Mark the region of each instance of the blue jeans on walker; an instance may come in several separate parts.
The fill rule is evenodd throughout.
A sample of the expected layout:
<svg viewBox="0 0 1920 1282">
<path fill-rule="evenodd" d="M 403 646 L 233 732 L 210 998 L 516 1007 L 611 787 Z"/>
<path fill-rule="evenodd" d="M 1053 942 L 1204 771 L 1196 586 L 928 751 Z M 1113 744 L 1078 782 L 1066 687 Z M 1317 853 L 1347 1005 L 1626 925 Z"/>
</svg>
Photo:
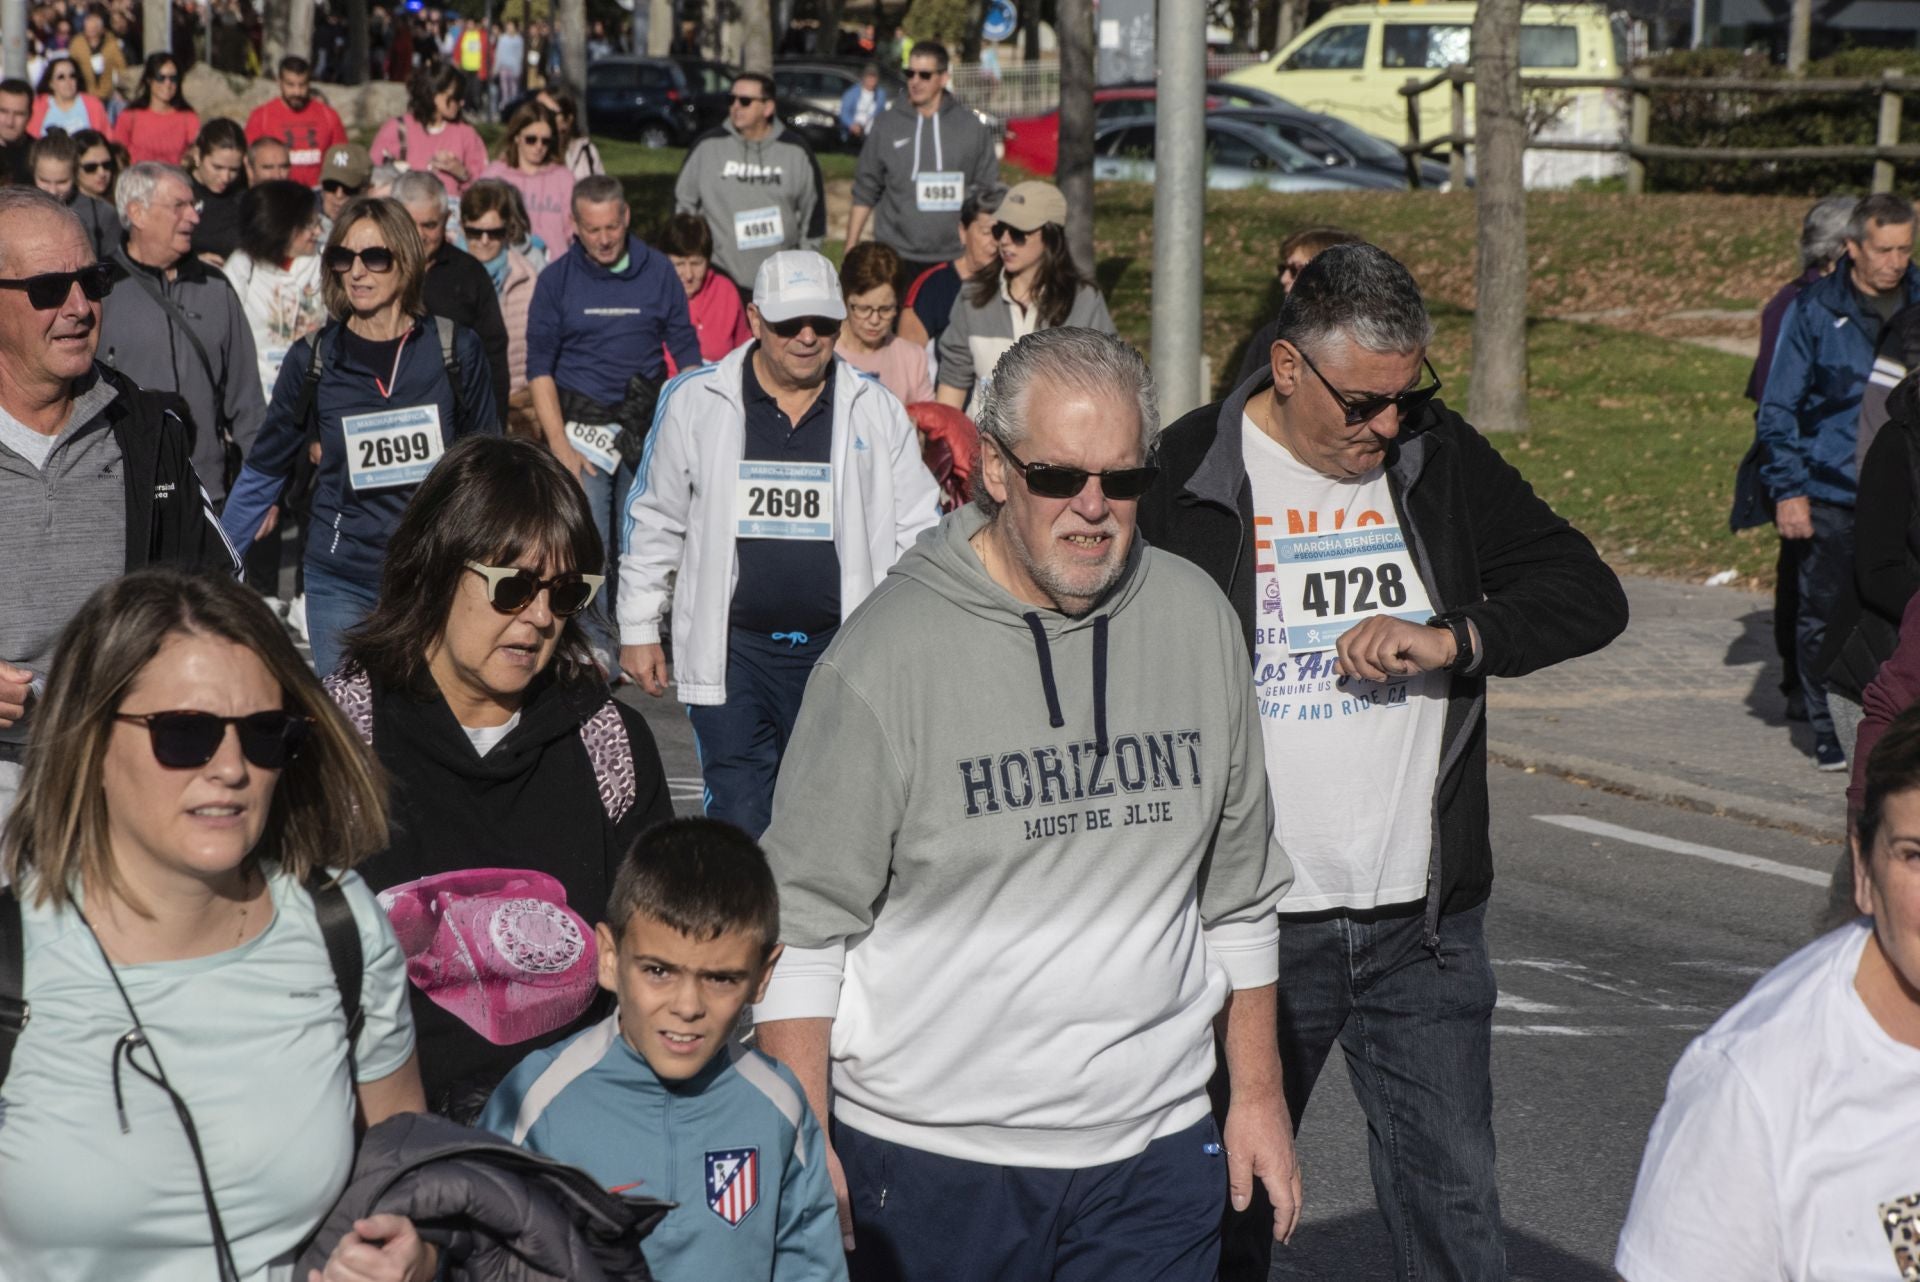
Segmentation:
<svg viewBox="0 0 1920 1282">
<path fill-rule="evenodd" d="M 377 600 L 377 584 L 368 584 L 339 575 L 318 565 L 310 558 L 305 565 L 306 614 L 309 642 L 316 672 L 323 678 L 337 671 L 344 649 L 344 634 L 365 619 L 372 611 Z"/>
<path fill-rule="evenodd" d="M 607 563 L 603 570 L 608 580 L 582 622 L 595 653 L 608 664 L 609 676 L 618 673 L 619 645 L 615 600 L 620 552 L 619 540 L 625 521 L 625 504 L 636 475 L 634 465 L 621 463 L 611 475 L 589 462 L 582 469 L 579 479 L 596 526 L 606 547 Z M 591 567 L 580 567 L 582 572 L 595 572 Z"/>
</svg>

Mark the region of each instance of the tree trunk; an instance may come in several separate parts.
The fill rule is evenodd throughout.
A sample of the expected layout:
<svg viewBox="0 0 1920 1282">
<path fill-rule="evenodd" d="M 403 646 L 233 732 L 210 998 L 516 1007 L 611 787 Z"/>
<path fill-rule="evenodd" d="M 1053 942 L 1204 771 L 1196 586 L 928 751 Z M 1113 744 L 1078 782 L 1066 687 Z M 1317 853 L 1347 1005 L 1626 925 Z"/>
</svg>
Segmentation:
<svg viewBox="0 0 1920 1282">
<path fill-rule="evenodd" d="M 312 61 L 314 52 L 313 41 L 315 15 L 312 0 L 288 0 L 288 13 L 286 53 Z M 150 8 L 156 0 L 147 0 Z"/>
<path fill-rule="evenodd" d="M 574 93 L 583 117 L 577 124 L 583 132 L 590 129 L 590 121 L 584 118 L 588 108 L 585 90 L 588 61 L 587 44 L 588 25 L 586 0 L 556 0 L 553 11 L 561 58 L 560 74 L 567 87 Z"/>
<path fill-rule="evenodd" d="M 958 61 L 971 64 L 979 62 L 982 42 L 981 33 L 985 16 L 986 0 L 966 0 L 963 36 L 958 54 Z"/>
<path fill-rule="evenodd" d="M 1081 272 L 1091 278 L 1095 267 L 1093 224 L 1093 167 L 1095 55 L 1092 0 L 1058 0 L 1057 25 L 1060 71 L 1060 96 L 1057 182 L 1068 208 L 1067 239 L 1074 262 Z"/>
<path fill-rule="evenodd" d="M 1029 65 L 1037 64 L 1041 57 L 1041 35 L 1043 8 L 1041 0 L 1022 0 L 1019 10 L 1024 62 Z"/>
<path fill-rule="evenodd" d="M 1526 131 L 1518 52 L 1522 0 L 1481 0 L 1472 33 L 1476 101 L 1475 150 L 1477 173 L 1476 311 L 1473 327 L 1469 417 L 1480 431 L 1522 431 L 1528 427 L 1526 325 L 1528 263 L 1523 164 Z"/>
<path fill-rule="evenodd" d="M 813 53 L 819 57 L 834 57 L 838 52 L 840 26 L 845 0 L 822 0 L 819 8 L 820 20 L 820 34 Z"/>
<path fill-rule="evenodd" d="M 1796 76 L 1804 75 L 1810 52 L 1810 38 L 1813 0 L 1791 0 L 1787 64 L 1789 73 Z"/>
<path fill-rule="evenodd" d="M 677 18 L 672 0 L 637 0 L 641 4 L 647 5 L 649 14 L 646 49 L 636 51 L 652 57 L 665 57 L 678 34 Z"/>
<path fill-rule="evenodd" d="M 168 0 L 145 0 L 142 9 L 142 41 L 144 54 L 148 56 L 157 52 L 172 51 L 172 7 Z M 307 32 L 309 44 L 311 36 L 311 8 L 309 3 Z"/>
<path fill-rule="evenodd" d="M 1254 0 L 1230 0 L 1229 14 L 1230 18 L 1231 48 L 1236 52 L 1249 52 L 1254 49 L 1257 36 Z"/>
<path fill-rule="evenodd" d="M 264 0 L 261 5 L 263 74 L 276 74 L 279 63 L 287 52 L 288 0 Z"/>
<path fill-rule="evenodd" d="M 348 29 L 347 70 L 346 83 L 364 84 L 370 79 L 369 66 L 369 8 L 367 0 L 345 0 L 345 15 Z"/>
<path fill-rule="evenodd" d="M 1304 29 L 1307 19 L 1307 0 L 1279 0 L 1275 36 L 1270 49 L 1275 52 L 1295 37 Z"/>
<path fill-rule="evenodd" d="M 744 0 L 741 9 L 742 42 L 741 61 L 742 70 L 771 75 L 773 68 L 773 0 Z"/>
</svg>

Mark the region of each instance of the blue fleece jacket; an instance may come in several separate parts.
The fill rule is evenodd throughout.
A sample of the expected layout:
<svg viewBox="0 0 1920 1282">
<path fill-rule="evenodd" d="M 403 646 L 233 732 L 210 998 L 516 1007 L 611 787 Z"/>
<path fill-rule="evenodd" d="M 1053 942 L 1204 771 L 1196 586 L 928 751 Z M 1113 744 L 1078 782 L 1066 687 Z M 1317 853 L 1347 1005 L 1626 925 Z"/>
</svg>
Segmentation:
<svg viewBox="0 0 1920 1282">
<path fill-rule="evenodd" d="M 627 270 L 617 274 L 591 259 L 577 241 L 539 275 L 529 309 L 526 339 L 526 378 L 552 377 L 559 387 L 608 405 L 617 405 L 624 397 L 628 382 L 636 372 L 658 380 L 665 377 L 664 345 L 684 371 L 704 363 L 684 291 L 668 257 L 629 237 Z"/>
<path fill-rule="evenodd" d="M 1826 276 L 1808 285 L 1795 299 L 1780 330 L 1757 419 L 1757 435 L 1767 451 L 1761 477 L 1774 501 L 1805 496 L 1820 502 L 1853 507 L 1857 485 L 1856 430 L 1863 393 L 1872 368 L 1881 324 L 1880 316 L 1865 307 L 1851 280 L 1851 257 L 1847 256 Z M 1903 307 L 1920 299 L 1920 271 L 1910 267 L 1901 286 Z"/>
<path fill-rule="evenodd" d="M 661 1282 L 767 1279 L 771 1282 L 844 1282 L 847 1272 L 822 1134 L 791 1071 L 756 1051 L 737 1045 L 725 1049 L 688 1081 L 664 1082 L 620 1035 L 617 1014 L 561 1043 L 531 1053 L 492 1094 L 479 1124 L 523 1147 L 583 1168 L 609 1189 L 626 1189 L 679 1204 L 642 1244 L 649 1266 Z"/>
<path fill-rule="evenodd" d="M 437 405 L 443 446 L 470 434 L 500 434 L 489 366 L 480 339 L 469 329 L 455 328 L 454 353 L 460 381 L 458 418 L 435 320 L 418 320 L 402 349 L 391 397 L 382 395 L 375 382 L 394 374 L 390 369 L 372 370 L 351 358 L 340 338 L 343 323 L 336 321 L 292 347 L 280 368 L 264 422 L 222 512 L 222 527 L 237 548 L 249 546 L 268 509 L 277 501 L 299 453 L 306 448 L 306 424 L 296 417 L 315 342 L 324 344 L 325 359 L 314 402 L 322 453 L 316 480 L 306 554 L 307 564 L 377 589 L 388 539 L 417 486 L 410 485 L 356 492 L 350 484 L 343 418 L 427 405 Z"/>
</svg>

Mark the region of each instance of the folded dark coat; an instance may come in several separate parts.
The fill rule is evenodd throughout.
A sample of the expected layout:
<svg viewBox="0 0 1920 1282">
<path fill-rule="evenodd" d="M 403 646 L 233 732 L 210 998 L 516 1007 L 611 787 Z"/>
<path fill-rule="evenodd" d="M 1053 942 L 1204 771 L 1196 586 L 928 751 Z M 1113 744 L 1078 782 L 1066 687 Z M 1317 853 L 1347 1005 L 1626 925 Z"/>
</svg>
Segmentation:
<svg viewBox="0 0 1920 1282">
<path fill-rule="evenodd" d="M 446 1282 L 652 1282 L 640 1243 L 672 1207 L 669 1203 L 608 1193 L 584 1171 L 516 1147 L 499 1137 L 426 1114 L 400 1114 L 370 1128 L 361 1143 L 349 1184 L 298 1262 L 293 1276 L 301 1278 L 322 1267 L 356 1220 L 375 1214 L 397 1214 L 411 1218 L 422 1237 L 441 1246 Z"/>
</svg>

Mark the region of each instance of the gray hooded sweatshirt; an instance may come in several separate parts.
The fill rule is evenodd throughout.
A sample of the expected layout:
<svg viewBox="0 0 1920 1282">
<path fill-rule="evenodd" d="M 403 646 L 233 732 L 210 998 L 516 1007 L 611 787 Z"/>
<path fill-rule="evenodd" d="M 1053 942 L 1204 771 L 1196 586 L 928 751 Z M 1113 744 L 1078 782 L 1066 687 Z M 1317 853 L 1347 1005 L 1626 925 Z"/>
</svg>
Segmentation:
<svg viewBox="0 0 1920 1282">
<path fill-rule="evenodd" d="M 818 161 L 802 137 L 775 121 L 768 136 L 756 142 L 743 139 L 730 121 L 698 137 L 689 149 L 675 187 L 676 212 L 701 214 L 708 222 L 714 241 L 713 262 L 741 287 L 751 290 L 760 264 L 775 251 L 797 248 L 816 249 L 826 232 L 826 207 Z"/>
<path fill-rule="evenodd" d="M 902 96 L 876 118 L 858 159 L 853 190 L 853 204 L 874 209 L 874 237 L 906 259 L 921 263 L 955 259 L 960 253 L 959 214 L 964 197 L 999 187 L 999 164 L 993 138 L 975 115 L 948 92 L 933 117 L 924 117 Z"/>
<path fill-rule="evenodd" d="M 766 848 L 779 884 L 784 951 L 756 1020 L 831 1017 L 835 1116 L 873 1137 L 968 1161 L 1076 1169 L 1124 1159 L 1205 1117 L 1214 1020 L 1230 990 L 1274 983 L 1277 969 L 1277 901 L 1292 879 L 1289 862 L 1274 842 L 1261 741 L 1239 626 L 1225 598 L 1195 566 L 1135 541 L 1122 580 L 1092 612 L 1077 618 L 1022 603 L 991 580 L 969 541 L 987 519 L 970 505 L 925 534 L 845 624 L 813 672 L 779 778 Z"/>
</svg>

